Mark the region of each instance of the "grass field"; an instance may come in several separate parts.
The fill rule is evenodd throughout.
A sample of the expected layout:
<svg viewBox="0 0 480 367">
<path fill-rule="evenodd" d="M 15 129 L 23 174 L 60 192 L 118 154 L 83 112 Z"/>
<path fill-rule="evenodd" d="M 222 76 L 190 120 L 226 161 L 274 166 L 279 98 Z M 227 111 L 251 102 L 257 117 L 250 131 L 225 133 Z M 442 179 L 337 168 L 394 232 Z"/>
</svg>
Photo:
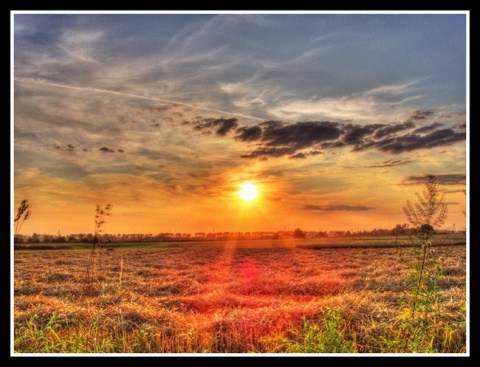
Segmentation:
<svg viewBox="0 0 480 367">
<path fill-rule="evenodd" d="M 151 243 L 141 244 L 116 244 L 94 251 L 93 280 L 86 285 L 85 276 L 92 253 L 91 246 L 66 244 L 71 248 L 32 247 L 14 251 L 13 353 L 106 353 L 217 354 L 258 353 L 267 354 L 290 353 L 444 353 L 465 355 L 467 343 L 467 250 L 458 238 L 438 239 L 429 258 L 437 269 L 433 291 L 420 305 L 416 317 L 409 305 L 413 295 L 408 280 L 418 260 L 418 247 L 409 247 L 407 239 L 390 238 L 380 240 L 332 239 L 287 241 Z"/>
</svg>

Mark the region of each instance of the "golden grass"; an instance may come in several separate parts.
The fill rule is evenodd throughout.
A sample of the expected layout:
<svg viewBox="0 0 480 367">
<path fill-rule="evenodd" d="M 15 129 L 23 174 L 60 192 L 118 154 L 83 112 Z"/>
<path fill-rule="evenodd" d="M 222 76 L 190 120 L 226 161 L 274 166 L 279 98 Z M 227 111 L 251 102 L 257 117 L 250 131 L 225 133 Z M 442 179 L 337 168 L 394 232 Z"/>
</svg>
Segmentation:
<svg viewBox="0 0 480 367">
<path fill-rule="evenodd" d="M 141 249 L 117 248 L 107 251 L 101 248 L 96 255 L 92 295 L 82 293 L 85 270 L 91 253 L 87 250 L 16 250 L 14 256 L 14 326 L 15 352 L 45 352 L 45 343 L 53 343 L 48 352 L 66 353 L 71 351 L 109 353 L 285 353 L 285 340 L 292 337 L 292 330 L 299 330 L 306 319 L 315 322 L 321 320 L 327 309 L 340 307 L 344 324 L 343 337 L 355 342 L 360 353 L 383 353 L 388 351 L 377 344 L 381 336 L 393 337 L 394 327 L 402 318 L 409 293 L 404 280 L 416 260 L 413 248 L 348 248 L 311 250 L 288 247 L 261 247 L 222 245 L 200 246 L 187 243 Z M 439 352 L 459 353 L 466 344 L 466 250 L 464 246 L 437 247 L 439 263 L 446 273 L 438 280 L 440 288 L 437 320 L 440 325 L 433 344 Z M 47 339 L 43 345 L 33 341 L 33 329 Z"/>
</svg>

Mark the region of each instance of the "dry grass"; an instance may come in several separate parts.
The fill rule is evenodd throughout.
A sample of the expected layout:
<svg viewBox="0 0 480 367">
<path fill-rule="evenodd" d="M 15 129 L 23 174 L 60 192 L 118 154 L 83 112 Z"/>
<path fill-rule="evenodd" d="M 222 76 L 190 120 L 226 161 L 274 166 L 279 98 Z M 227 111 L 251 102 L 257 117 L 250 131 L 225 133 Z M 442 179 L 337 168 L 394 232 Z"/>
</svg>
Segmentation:
<svg viewBox="0 0 480 367">
<path fill-rule="evenodd" d="M 340 308 L 344 338 L 355 342 L 359 353 L 383 353 L 389 351 L 378 343 L 382 337 L 393 337 L 394 327 L 401 320 L 409 294 L 404 281 L 416 258 L 412 248 L 348 248 L 312 250 L 278 246 L 258 247 L 235 245 L 200 246 L 186 243 L 139 248 L 100 249 L 97 254 L 93 295 L 82 294 L 85 270 L 91 253 L 87 250 L 18 250 L 14 256 L 14 326 L 15 352 L 175 353 L 281 353 L 286 351 L 286 340 L 294 338 L 292 331 L 301 329 L 305 320 L 320 321 L 327 309 Z M 466 250 L 464 246 L 437 247 L 438 260 L 445 273 L 439 280 L 440 288 L 437 321 L 439 327 L 432 345 L 440 352 L 459 353 L 466 344 Z"/>
</svg>

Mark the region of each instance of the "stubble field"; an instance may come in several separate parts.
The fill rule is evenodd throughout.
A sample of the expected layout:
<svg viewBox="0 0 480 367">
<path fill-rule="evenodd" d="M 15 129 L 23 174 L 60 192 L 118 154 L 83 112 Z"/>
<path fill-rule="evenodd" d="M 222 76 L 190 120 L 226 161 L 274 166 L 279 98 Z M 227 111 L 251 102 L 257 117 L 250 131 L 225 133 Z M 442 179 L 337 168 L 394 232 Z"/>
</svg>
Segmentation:
<svg viewBox="0 0 480 367">
<path fill-rule="evenodd" d="M 254 244 L 238 243 L 160 243 L 146 245 L 97 248 L 92 258 L 92 251 L 87 248 L 69 249 L 24 249 L 15 251 L 13 275 L 13 353 L 101 353 L 218 354 L 257 353 L 268 354 L 291 353 L 465 353 L 467 344 L 467 253 L 465 245 L 447 246 L 434 246 L 428 260 L 435 266 L 434 286 L 412 313 L 411 299 L 414 295 L 409 281 L 418 261 L 418 247 L 356 247 L 309 249 L 263 241 Z M 86 282 L 87 270 L 92 277 Z"/>
</svg>

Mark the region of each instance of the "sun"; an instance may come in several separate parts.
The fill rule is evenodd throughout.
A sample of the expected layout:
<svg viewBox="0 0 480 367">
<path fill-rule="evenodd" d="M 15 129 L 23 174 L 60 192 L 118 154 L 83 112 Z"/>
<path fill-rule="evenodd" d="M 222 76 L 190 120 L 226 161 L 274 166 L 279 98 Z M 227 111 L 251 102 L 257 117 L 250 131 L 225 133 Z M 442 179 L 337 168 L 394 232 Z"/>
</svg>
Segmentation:
<svg viewBox="0 0 480 367">
<path fill-rule="evenodd" d="M 257 188 L 254 184 L 250 183 L 246 183 L 242 184 L 241 189 L 239 192 L 240 197 L 244 200 L 247 201 L 254 200 L 257 196 L 258 193 Z"/>
</svg>

